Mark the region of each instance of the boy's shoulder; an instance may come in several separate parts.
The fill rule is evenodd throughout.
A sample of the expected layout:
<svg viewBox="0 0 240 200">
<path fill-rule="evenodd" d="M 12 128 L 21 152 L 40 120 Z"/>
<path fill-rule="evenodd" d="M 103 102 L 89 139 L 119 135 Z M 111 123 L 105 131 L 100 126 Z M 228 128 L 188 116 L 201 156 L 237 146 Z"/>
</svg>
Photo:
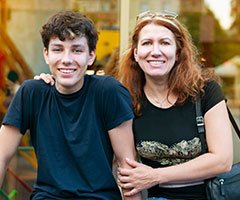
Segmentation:
<svg viewBox="0 0 240 200">
<path fill-rule="evenodd" d="M 112 76 L 108 75 L 86 75 L 85 78 L 89 80 L 91 80 L 91 82 L 96 82 L 101 83 L 101 82 L 106 84 L 107 83 L 120 83 L 117 79 Z"/>
<path fill-rule="evenodd" d="M 51 85 L 46 83 L 42 80 L 28 79 L 26 80 L 21 84 L 20 88 L 30 90 L 36 90 L 40 89 L 47 88 L 51 87 Z"/>
<path fill-rule="evenodd" d="M 84 77 L 86 78 L 85 79 L 86 83 L 88 83 L 92 85 L 97 85 L 103 87 L 113 87 L 117 85 L 121 85 L 121 84 L 118 80 L 111 76 L 107 75 L 88 75 Z"/>
</svg>

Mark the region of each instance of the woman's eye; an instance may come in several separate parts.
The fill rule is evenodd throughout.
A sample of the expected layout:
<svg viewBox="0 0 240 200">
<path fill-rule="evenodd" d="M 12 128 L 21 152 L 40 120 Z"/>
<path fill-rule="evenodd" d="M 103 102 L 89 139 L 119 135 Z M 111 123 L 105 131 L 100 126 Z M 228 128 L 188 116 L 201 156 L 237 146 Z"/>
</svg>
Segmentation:
<svg viewBox="0 0 240 200">
<path fill-rule="evenodd" d="M 166 41 L 162 41 L 161 44 L 162 45 L 169 45 L 170 43 Z"/>
<path fill-rule="evenodd" d="M 151 45 L 151 42 L 149 41 L 145 41 L 147 42 L 143 42 L 142 45 L 145 46 Z"/>
</svg>

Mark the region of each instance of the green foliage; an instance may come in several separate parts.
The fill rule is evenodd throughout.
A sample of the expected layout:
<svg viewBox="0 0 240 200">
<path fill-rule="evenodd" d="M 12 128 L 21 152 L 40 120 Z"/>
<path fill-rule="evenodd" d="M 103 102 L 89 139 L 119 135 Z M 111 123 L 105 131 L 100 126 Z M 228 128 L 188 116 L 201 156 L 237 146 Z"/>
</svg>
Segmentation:
<svg viewBox="0 0 240 200">
<path fill-rule="evenodd" d="M 200 34 L 200 23 L 201 13 L 185 13 L 180 17 L 180 21 L 183 22 L 189 31 L 192 37 L 194 45 L 195 44 L 199 49 L 200 45 L 200 40 L 199 42 Z"/>
<path fill-rule="evenodd" d="M 210 42 L 209 45 L 211 49 L 211 53 L 210 58 L 211 56 L 213 66 L 216 66 L 221 64 L 227 60 L 231 58 L 237 54 L 240 54 L 239 51 L 239 40 L 236 39 L 240 37 L 240 8 L 235 6 L 234 9 L 234 14 L 235 22 L 237 25 L 238 29 L 238 33 L 236 33 L 236 27 L 234 27 L 234 32 L 233 29 L 227 30 L 223 29 L 218 21 L 215 17 L 211 10 L 207 10 L 206 14 L 204 15 L 212 16 L 214 20 L 214 40 L 211 44 Z M 192 36 L 192 38 L 194 43 L 197 47 L 200 53 L 204 51 L 204 47 L 200 40 L 200 35 L 201 31 L 200 28 L 201 18 L 203 14 L 199 12 L 199 13 L 194 12 L 196 13 L 184 13 L 179 17 L 180 21 L 184 23 L 188 29 Z M 238 4 L 235 5 L 240 5 L 240 0 L 231 0 Z M 205 25 L 208 26 L 208 24 Z"/>
</svg>

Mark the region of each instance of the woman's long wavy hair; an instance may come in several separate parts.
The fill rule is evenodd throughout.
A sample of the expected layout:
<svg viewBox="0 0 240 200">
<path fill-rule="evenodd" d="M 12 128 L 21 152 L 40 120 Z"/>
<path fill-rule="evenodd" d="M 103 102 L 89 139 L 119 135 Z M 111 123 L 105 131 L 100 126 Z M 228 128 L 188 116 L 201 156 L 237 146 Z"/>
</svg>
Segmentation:
<svg viewBox="0 0 240 200">
<path fill-rule="evenodd" d="M 193 100 L 195 100 L 197 95 L 204 92 L 203 89 L 204 86 L 208 80 L 212 79 L 219 80 L 215 74 L 213 69 L 207 68 L 203 68 L 199 60 L 199 56 L 196 48 L 193 44 L 191 36 L 187 29 L 179 21 L 175 19 L 171 19 L 175 25 L 172 24 L 157 18 L 143 20 L 137 23 L 133 31 L 129 47 L 123 54 L 121 58 L 120 57 L 118 78 L 129 91 L 132 97 L 132 102 L 135 114 L 137 115 L 141 115 L 141 101 L 143 96 L 144 90 L 143 91 L 146 81 L 144 73 L 137 62 L 135 61 L 134 54 L 134 50 L 137 46 L 139 38 L 139 33 L 143 27 L 149 24 L 154 24 L 165 27 L 172 31 L 175 37 L 177 48 L 176 54 L 177 60 L 169 75 L 168 82 L 169 91 L 168 94 L 172 93 L 178 96 L 176 104 L 179 105 L 183 104 L 187 98 L 192 97 Z"/>
</svg>

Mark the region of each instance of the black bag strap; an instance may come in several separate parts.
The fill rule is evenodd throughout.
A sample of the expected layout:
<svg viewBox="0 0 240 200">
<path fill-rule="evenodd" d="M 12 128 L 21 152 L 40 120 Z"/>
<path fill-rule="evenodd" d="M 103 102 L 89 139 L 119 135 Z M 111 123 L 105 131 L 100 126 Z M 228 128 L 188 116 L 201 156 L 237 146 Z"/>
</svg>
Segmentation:
<svg viewBox="0 0 240 200">
<path fill-rule="evenodd" d="M 201 107 L 201 100 L 200 96 L 197 96 L 196 103 L 195 102 L 196 114 L 196 121 L 197 127 L 201 142 L 202 148 L 202 152 L 206 152 L 207 150 L 207 146 L 205 136 L 205 127 L 204 120 Z M 228 114 L 232 125 L 235 131 L 239 138 L 240 140 L 240 130 L 230 110 L 226 104 L 227 108 Z"/>
<path fill-rule="evenodd" d="M 197 96 L 196 103 L 195 102 L 196 116 L 196 122 L 199 135 L 199 136 L 201 143 L 201 152 L 204 153 L 208 151 L 207 145 L 205 137 L 205 127 L 204 120 L 202 112 L 201 104 L 201 100 L 200 96 Z"/>
<path fill-rule="evenodd" d="M 238 136 L 239 140 L 240 138 L 240 131 L 238 126 L 229 108 L 227 106 L 227 110 L 229 115 L 230 120 L 235 131 Z"/>
</svg>

